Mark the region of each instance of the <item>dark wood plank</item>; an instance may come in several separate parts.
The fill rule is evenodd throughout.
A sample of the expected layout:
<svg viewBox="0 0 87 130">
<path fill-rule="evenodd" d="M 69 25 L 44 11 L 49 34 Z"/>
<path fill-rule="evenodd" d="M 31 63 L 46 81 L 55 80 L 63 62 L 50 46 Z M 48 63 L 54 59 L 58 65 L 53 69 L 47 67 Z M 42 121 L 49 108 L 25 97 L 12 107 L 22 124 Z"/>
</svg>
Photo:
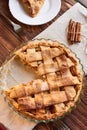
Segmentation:
<svg viewBox="0 0 87 130">
<path fill-rule="evenodd" d="M 18 33 L 14 33 L 16 32 L 14 31 L 12 26 L 11 23 L 8 22 L 5 18 L 0 15 L 0 42 L 4 48 L 10 52 L 14 50 L 14 48 L 15 48 L 21 44 L 22 42 L 26 42 L 26 41 L 31 39 L 34 38 L 34 37 L 45 29 L 52 23 L 67 10 L 68 10 L 70 6 L 74 5 L 75 1 L 73 0 L 70 2 L 67 1 L 69 0 L 63 1 L 65 0 L 62 0 L 62 4 L 61 9 L 57 16 L 51 21 L 43 25 L 37 26 L 30 26 L 30 25 L 28 26 L 21 23 L 14 18 L 11 14 L 9 10 L 8 4 L 8 0 L 0 0 L 0 10 L 12 20 L 16 23 L 20 24 L 22 26 L 23 30 Z M 3 57 L 2 53 L 0 54 L 3 58 L 3 59 L 1 58 L 2 61 L 4 61 L 4 57 Z M 68 2 L 68 6 L 67 4 Z M 7 57 L 7 54 L 6 55 Z"/>
<path fill-rule="evenodd" d="M 76 110 L 80 112 L 86 119 L 87 117 L 87 111 L 86 113 L 87 109 L 87 105 L 82 102 L 79 102 L 81 103 L 77 106 Z"/>
<path fill-rule="evenodd" d="M 19 32 L 21 33 L 16 33 L 13 29 L 11 24 L 3 17 L 0 14 L 0 65 L 4 62 L 6 58 L 9 54 L 11 52 L 17 47 L 24 41 L 24 42 L 33 38 L 49 26 L 57 19 L 66 11 L 76 3 L 74 0 L 61 0 L 62 2 L 61 10 L 60 11 L 56 17 L 51 21 L 43 25 L 37 26 L 32 26 L 28 25 L 28 26 L 21 23 L 14 18 L 11 14 L 9 10 L 8 4 L 8 0 L 0 0 L 0 10 L 1 10 L 10 18 L 16 23 L 20 24 L 22 27 L 24 29 Z M 81 98 L 81 101 L 77 106 L 75 110 L 74 110 L 63 118 L 62 121 L 66 124 L 68 125 L 71 130 L 86 130 L 87 128 L 87 77 L 86 75 L 85 84 L 84 94 Z"/>
<path fill-rule="evenodd" d="M 10 19 L 11 17 L 11 21 L 12 20 L 16 23 L 20 24 L 23 28 L 23 32 L 19 32 L 21 33 L 18 35 L 22 36 L 20 35 L 25 35 L 26 33 L 26 39 L 30 40 L 31 39 L 33 38 L 45 29 L 51 24 L 60 16 L 67 10 L 70 8 L 68 7 L 70 7 L 76 3 L 74 0 L 70 0 L 70 2 L 67 0 L 61 0 L 62 3 L 61 6 L 62 4 L 61 9 L 57 16 L 51 21 L 45 24 L 38 26 L 29 26 L 31 25 L 28 26 L 23 24 L 15 19 L 11 14 L 9 10 L 8 4 L 8 0 L 2 0 L 4 1 L 0 0 L 0 8 Z"/>
</svg>

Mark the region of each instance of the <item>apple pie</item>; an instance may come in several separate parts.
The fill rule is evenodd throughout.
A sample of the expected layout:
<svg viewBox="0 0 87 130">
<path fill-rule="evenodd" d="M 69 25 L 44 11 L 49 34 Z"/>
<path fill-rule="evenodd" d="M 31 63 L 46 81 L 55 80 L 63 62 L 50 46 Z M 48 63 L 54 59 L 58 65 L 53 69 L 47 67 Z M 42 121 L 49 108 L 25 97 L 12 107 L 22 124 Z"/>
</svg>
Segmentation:
<svg viewBox="0 0 87 130">
<path fill-rule="evenodd" d="M 26 11 L 27 14 L 29 14 L 29 16 L 33 17 L 37 16 L 37 15 L 41 10 L 42 6 L 43 8 L 44 2 L 46 0 L 20 0 L 20 3 L 25 11 Z"/>
<path fill-rule="evenodd" d="M 25 45 L 19 49 L 15 52 L 16 58 L 20 59 L 20 62 L 24 64 L 25 67 L 28 66 L 41 78 L 35 79 L 25 84 L 24 83 L 14 86 L 7 90 L 5 90 L 5 93 L 7 98 L 15 109 L 22 114 L 33 119 L 42 120 L 50 120 L 59 117 L 63 116 L 66 113 L 73 107 L 74 107 L 76 103 L 79 98 L 82 88 L 83 75 L 81 66 L 78 59 L 76 57 L 70 50 L 63 45 L 56 41 L 55 42 L 50 40 L 45 40 L 41 39 L 43 40 L 36 40 L 30 41 Z"/>
</svg>

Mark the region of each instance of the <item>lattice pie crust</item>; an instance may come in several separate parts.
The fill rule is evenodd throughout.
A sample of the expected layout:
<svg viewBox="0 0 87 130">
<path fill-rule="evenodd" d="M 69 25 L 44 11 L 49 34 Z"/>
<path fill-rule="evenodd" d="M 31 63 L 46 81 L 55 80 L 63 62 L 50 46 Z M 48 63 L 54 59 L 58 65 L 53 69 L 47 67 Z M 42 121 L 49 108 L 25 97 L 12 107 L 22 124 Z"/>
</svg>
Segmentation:
<svg viewBox="0 0 87 130">
<path fill-rule="evenodd" d="M 6 96 L 15 109 L 24 115 L 25 115 L 32 118 L 40 120 L 48 120 L 56 118 L 62 116 L 66 113 L 74 106 L 78 99 L 81 92 L 82 86 L 82 70 L 79 61 L 71 51 L 63 45 L 56 41 L 55 42 L 50 40 L 45 40 L 41 39 L 43 40 L 38 40 L 30 41 L 24 46 L 17 51 L 16 50 L 15 54 L 25 66 L 28 66 L 34 70 L 31 71 L 35 71 L 35 73 L 41 78 L 33 80 L 31 82 L 24 84 L 23 83 L 19 85 L 13 87 L 5 91 Z"/>
<path fill-rule="evenodd" d="M 19 0 L 21 5 L 22 5 L 23 9 L 28 13 L 26 14 L 30 14 L 28 15 L 32 17 L 38 16 L 37 15 L 41 10 L 42 6 L 43 8 L 44 2 L 46 0 Z"/>
</svg>

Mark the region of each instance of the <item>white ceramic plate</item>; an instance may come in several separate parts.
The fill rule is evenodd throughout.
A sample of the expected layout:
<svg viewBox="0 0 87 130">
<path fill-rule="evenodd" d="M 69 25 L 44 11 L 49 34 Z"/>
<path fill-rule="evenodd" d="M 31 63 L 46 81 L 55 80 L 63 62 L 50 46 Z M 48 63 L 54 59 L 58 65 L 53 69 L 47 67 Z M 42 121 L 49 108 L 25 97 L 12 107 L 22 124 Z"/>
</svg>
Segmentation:
<svg viewBox="0 0 87 130">
<path fill-rule="evenodd" d="M 25 24 L 30 25 L 39 25 L 44 24 L 48 22 L 54 18 L 58 13 L 60 11 L 61 5 L 61 0 L 46 0 L 43 7 L 42 8 L 39 14 L 34 18 L 28 17 L 30 16 L 26 14 L 26 13 L 21 6 L 18 0 L 9 0 L 9 7 L 10 11 L 15 18 L 19 21 Z"/>
</svg>

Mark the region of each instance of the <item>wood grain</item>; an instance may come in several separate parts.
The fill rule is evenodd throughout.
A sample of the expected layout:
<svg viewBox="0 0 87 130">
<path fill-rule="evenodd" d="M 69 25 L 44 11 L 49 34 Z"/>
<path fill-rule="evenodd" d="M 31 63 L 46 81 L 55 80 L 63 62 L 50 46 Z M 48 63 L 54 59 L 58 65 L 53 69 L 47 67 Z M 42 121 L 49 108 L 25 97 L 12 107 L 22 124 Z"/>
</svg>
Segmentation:
<svg viewBox="0 0 87 130">
<path fill-rule="evenodd" d="M 69 0 L 71 1 L 66 0 L 62 0 L 62 4 L 61 9 L 57 16 L 51 21 L 43 25 L 37 26 L 28 26 L 21 23 L 14 18 L 13 17 L 10 12 L 8 6 L 8 0 L 0 0 L 0 10 L 1 10 L 11 19 L 16 23 L 20 24 L 21 25 L 23 29 L 19 32 L 21 33 L 16 33 L 13 29 L 12 25 L 6 19 L 0 15 L 0 66 L 6 59 L 8 55 L 9 57 L 10 52 L 11 52 L 17 47 L 24 42 L 33 38 L 48 27 L 49 26 L 57 19 L 66 11 L 76 3 L 74 0 Z M 72 111 L 71 114 L 66 115 L 62 120 L 71 130 L 86 130 L 87 128 L 87 76 L 85 76 L 85 87 L 83 96 L 81 97 L 81 101 L 75 110 Z"/>
</svg>

